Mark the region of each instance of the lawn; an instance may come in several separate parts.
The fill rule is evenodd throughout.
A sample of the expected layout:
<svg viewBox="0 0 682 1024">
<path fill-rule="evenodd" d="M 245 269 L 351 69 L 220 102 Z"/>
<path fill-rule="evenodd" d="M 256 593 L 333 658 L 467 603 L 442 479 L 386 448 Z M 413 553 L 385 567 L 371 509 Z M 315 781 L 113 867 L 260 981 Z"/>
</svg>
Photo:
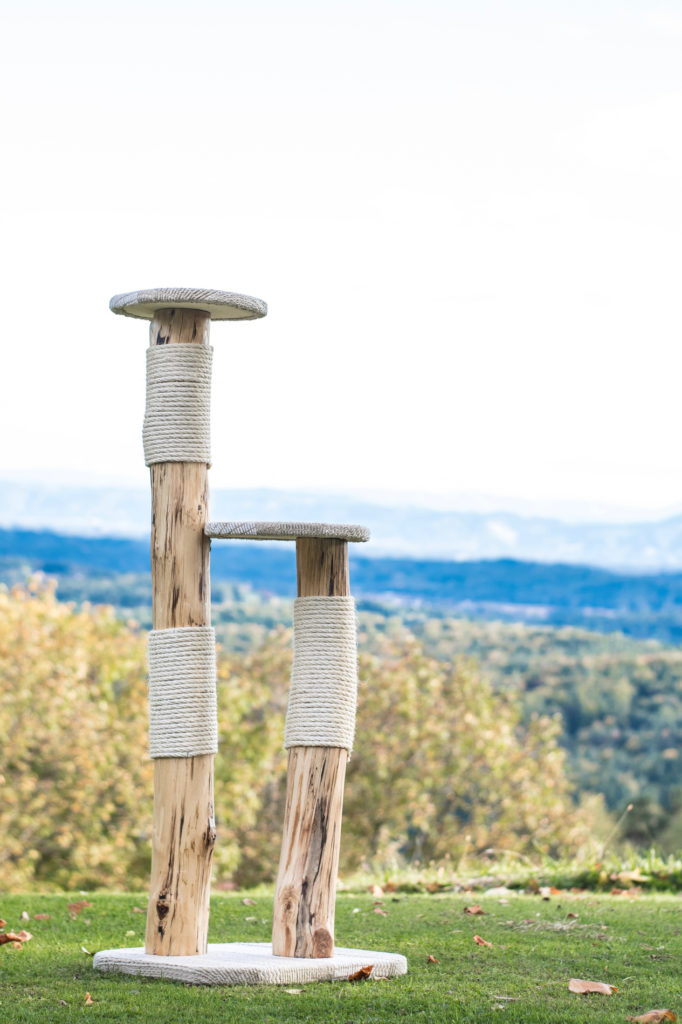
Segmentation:
<svg viewBox="0 0 682 1024">
<path fill-rule="evenodd" d="M 6 921 L 3 931 L 26 929 L 34 936 L 19 949 L 8 943 L 0 946 L 0 1021 L 21 1024 L 82 1020 L 173 1024 L 201 1020 L 201 1024 L 298 1021 L 319 1024 L 372 1024 L 376 1022 L 538 1022 L 620 1022 L 655 1008 L 682 1012 L 682 916 L 680 895 L 605 896 L 592 893 L 558 893 L 545 900 L 540 896 L 388 893 L 379 904 L 371 894 L 340 892 L 337 903 L 336 930 L 338 944 L 406 954 L 410 970 L 406 977 L 391 980 L 308 984 L 292 991 L 284 987 L 201 987 L 95 973 L 88 951 L 143 944 L 145 916 L 134 909 L 145 906 L 142 894 L 95 894 L 0 896 L 0 917 Z M 246 894 L 213 894 L 210 941 L 268 941 L 272 899 L 260 889 L 250 895 L 256 905 L 242 903 Z M 614 995 L 574 995 L 567 990 L 572 977 L 605 982 L 619 987 Z M 478 902 L 485 914 L 470 916 L 464 907 Z M 69 910 L 68 905 L 85 900 L 91 905 Z M 478 946 L 475 934 L 493 945 Z"/>
</svg>

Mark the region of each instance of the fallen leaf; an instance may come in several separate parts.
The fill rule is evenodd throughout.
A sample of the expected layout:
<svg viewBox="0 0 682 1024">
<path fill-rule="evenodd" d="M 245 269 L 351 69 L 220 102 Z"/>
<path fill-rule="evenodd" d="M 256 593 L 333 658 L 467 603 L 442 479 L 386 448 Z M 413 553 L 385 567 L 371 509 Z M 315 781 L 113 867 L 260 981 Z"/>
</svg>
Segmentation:
<svg viewBox="0 0 682 1024">
<path fill-rule="evenodd" d="M 255 916 L 248 916 L 243 919 L 247 922 L 257 922 L 258 918 Z"/>
<path fill-rule="evenodd" d="M 86 992 L 85 996 L 84 1003 L 87 1006 L 93 1005 L 93 1000 L 89 992 Z"/>
<path fill-rule="evenodd" d="M 471 915 L 481 915 L 485 913 L 482 909 L 479 904 L 475 904 L 464 907 L 464 913 Z"/>
<path fill-rule="evenodd" d="M 658 1022 L 666 1021 L 677 1022 L 677 1017 L 675 1013 L 667 1009 L 649 1011 L 641 1015 L 637 1016 L 626 1017 L 626 1021 L 637 1022 L 637 1024 L 658 1024 Z"/>
<path fill-rule="evenodd" d="M 31 934 L 23 930 L 18 933 L 12 931 L 4 933 L 0 933 L 0 945 L 6 944 L 12 942 L 15 946 L 21 946 L 22 943 L 28 941 L 32 938 Z"/>
<path fill-rule="evenodd" d="M 374 909 L 374 913 L 383 916 L 388 916 L 388 912 L 384 909 L 381 907 L 375 907 Z"/>
<path fill-rule="evenodd" d="M 146 910 L 135 906 L 132 908 L 132 912 L 135 913 L 146 914 Z"/>
<path fill-rule="evenodd" d="M 303 989 L 295 989 L 291 988 L 293 989 L 284 989 L 285 993 L 290 994 L 301 994 L 305 992 L 305 990 Z"/>
<path fill-rule="evenodd" d="M 570 979 L 569 984 L 569 991 L 578 994 L 585 994 L 596 993 L 610 995 L 618 991 L 617 987 L 607 983 L 587 981 L 580 979 Z"/>
<path fill-rule="evenodd" d="M 248 906 L 256 906 L 256 901 L 250 898 L 246 897 L 241 900 L 243 905 Z M 304 991 L 302 990 L 290 990 L 293 991 Z"/>
<path fill-rule="evenodd" d="M 84 908 L 92 905 L 88 900 L 82 900 L 69 904 L 67 908 L 69 911 L 72 917 L 74 917 L 81 913 Z"/>
<path fill-rule="evenodd" d="M 59 1002 L 60 1005 L 66 1006 L 68 1005 L 66 1001 L 62 999 L 60 999 Z"/>
<path fill-rule="evenodd" d="M 576 919 L 580 916 L 574 912 L 570 912 L 567 914 L 567 918 L 571 918 Z"/>
<path fill-rule="evenodd" d="M 81 950 L 85 955 L 90 956 L 94 956 L 94 954 L 89 951 L 83 946 L 81 946 Z"/>
<path fill-rule="evenodd" d="M 1 919 L 0 920 L 0 928 L 4 928 L 5 927 L 7 923 L 5 920 Z"/>
<path fill-rule="evenodd" d="M 13 941 L 12 944 L 13 948 L 15 948 L 22 949 L 23 947 L 21 942 L 19 941 Z"/>
<path fill-rule="evenodd" d="M 30 916 L 26 911 L 22 911 L 20 918 L 21 921 L 28 921 L 30 920 Z"/>
<path fill-rule="evenodd" d="M 492 943 L 475 934 L 473 938 L 475 943 L 479 945 L 479 946 L 492 947 Z"/>
<path fill-rule="evenodd" d="M 428 954 L 427 961 L 427 962 L 432 963 L 438 964 L 439 962 L 440 961 L 433 956 Z"/>
<path fill-rule="evenodd" d="M 34 914 L 34 920 L 45 920 L 50 919 L 51 915 L 44 913 Z"/>
<path fill-rule="evenodd" d="M 366 980 L 371 975 L 374 965 L 369 965 L 359 969 L 359 970 L 348 976 L 348 981 L 355 982 Z"/>
</svg>

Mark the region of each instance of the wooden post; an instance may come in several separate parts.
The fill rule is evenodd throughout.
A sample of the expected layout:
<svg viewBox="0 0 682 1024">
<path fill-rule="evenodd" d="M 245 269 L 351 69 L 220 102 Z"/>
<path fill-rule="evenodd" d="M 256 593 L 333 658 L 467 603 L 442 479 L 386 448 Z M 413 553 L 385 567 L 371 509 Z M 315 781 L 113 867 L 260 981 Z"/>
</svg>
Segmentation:
<svg viewBox="0 0 682 1024">
<path fill-rule="evenodd" d="M 339 856 L 343 793 L 348 752 L 343 748 L 293 747 L 289 749 L 286 803 L 282 846 L 275 895 L 272 940 L 273 955 L 322 958 L 333 956 L 335 895 Z M 349 596 L 348 544 L 342 540 L 299 538 L 296 543 L 298 596 Z"/>
<path fill-rule="evenodd" d="M 213 754 L 184 758 L 158 758 L 154 765 L 154 804 L 152 842 L 152 864 L 145 947 L 146 953 L 164 955 L 189 955 L 205 953 L 207 948 L 211 862 L 216 837 L 213 788 Z M 208 515 L 208 468 L 206 464 L 169 462 L 151 465 L 152 517 L 151 549 L 153 629 L 210 625 L 209 541 L 203 534 Z M 209 343 L 210 313 L 193 309 L 158 309 L 151 323 L 150 344 Z"/>
</svg>

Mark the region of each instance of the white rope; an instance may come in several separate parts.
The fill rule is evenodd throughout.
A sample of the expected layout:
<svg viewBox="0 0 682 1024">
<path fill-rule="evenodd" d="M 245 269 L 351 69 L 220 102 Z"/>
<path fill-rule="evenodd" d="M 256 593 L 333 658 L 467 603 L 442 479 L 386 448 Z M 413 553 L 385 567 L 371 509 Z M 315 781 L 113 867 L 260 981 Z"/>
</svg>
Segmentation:
<svg viewBox="0 0 682 1024">
<path fill-rule="evenodd" d="M 196 462 L 210 464 L 210 399 L 212 347 L 201 344 L 169 344 L 152 346 L 147 349 L 147 384 L 145 416 L 143 430 L 143 442 L 146 466 L 163 462 Z"/>
<path fill-rule="evenodd" d="M 353 597 L 298 597 L 294 603 L 294 656 L 285 731 L 285 747 L 308 746 L 342 747 L 351 752 L 353 743 L 357 694 L 357 653 L 355 607 Z"/>
<path fill-rule="evenodd" d="M 217 752 L 216 650 L 214 630 L 210 627 L 182 627 L 178 628 L 150 631 L 148 641 L 149 679 L 149 736 L 151 757 L 189 757 Z"/>
</svg>

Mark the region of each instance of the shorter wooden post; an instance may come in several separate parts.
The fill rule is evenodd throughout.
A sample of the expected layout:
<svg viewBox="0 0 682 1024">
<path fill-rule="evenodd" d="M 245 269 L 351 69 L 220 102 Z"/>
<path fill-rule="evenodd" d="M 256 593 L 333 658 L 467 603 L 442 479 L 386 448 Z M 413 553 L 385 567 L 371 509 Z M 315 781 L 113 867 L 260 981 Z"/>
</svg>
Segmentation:
<svg viewBox="0 0 682 1024">
<path fill-rule="evenodd" d="M 287 790 L 282 846 L 275 894 L 272 941 L 273 954 L 281 956 L 323 958 L 333 956 L 335 896 L 340 844 L 343 794 L 348 753 L 345 748 L 309 747 L 293 747 L 288 751 Z M 298 596 L 349 596 L 348 545 L 344 540 L 299 538 L 296 543 Z"/>
</svg>

